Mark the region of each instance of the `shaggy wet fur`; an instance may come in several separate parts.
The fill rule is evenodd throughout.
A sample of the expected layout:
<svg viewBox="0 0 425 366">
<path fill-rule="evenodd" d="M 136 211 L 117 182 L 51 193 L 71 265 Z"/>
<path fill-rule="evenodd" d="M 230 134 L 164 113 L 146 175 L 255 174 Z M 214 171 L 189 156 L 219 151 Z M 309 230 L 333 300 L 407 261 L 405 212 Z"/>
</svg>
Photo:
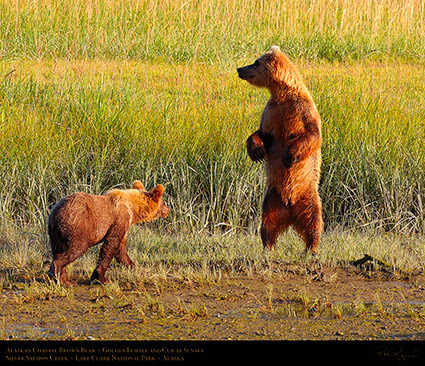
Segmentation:
<svg viewBox="0 0 425 366">
<path fill-rule="evenodd" d="M 262 114 L 260 126 L 247 140 L 247 151 L 251 159 L 258 162 L 264 161 L 267 178 L 267 188 L 263 204 L 261 235 L 264 247 L 274 249 L 278 235 L 292 225 L 303 238 L 306 244 L 306 250 L 316 253 L 323 226 L 321 201 L 318 192 L 321 162 L 321 120 L 311 96 L 294 66 L 283 52 L 276 45 L 271 50 L 256 60 L 254 64 L 237 69 L 240 78 L 255 86 L 268 88 L 271 96 Z"/>
<path fill-rule="evenodd" d="M 126 238 L 129 227 L 133 224 L 150 221 L 160 217 L 167 217 L 170 211 L 161 197 L 164 191 L 163 185 L 158 185 L 150 192 L 146 191 L 140 181 L 135 181 L 130 189 L 124 190 L 114 189 L 101 196 L 93 195 L 81 192 L 75 193 L 60 200 L 52 210 L 49 216 L 48 225 L 48 230 L 53 258 L 49 274 L 63 284 L 69 285 L 71 283 L 67 275 L 66 266 L 81 256 L 92 246 L 102 242 L 97 266 L 90 279 L 105 283 L 109 281 L 105 274 L 114 256 L 118 262 L 133 268 L 134 264 L 129 257 L 126 248 Z"/>
</svg>

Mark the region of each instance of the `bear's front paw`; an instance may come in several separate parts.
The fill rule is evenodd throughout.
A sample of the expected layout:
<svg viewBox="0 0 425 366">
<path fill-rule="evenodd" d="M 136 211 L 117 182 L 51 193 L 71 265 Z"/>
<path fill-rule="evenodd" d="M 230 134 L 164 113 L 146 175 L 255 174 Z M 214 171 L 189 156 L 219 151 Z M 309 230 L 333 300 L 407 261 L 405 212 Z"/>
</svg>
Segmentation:
<svg viewBox="0 0 425 366">
<path fill-rule="evenodd" d="M 292 150 L 288 147 L 284 149 L 283 154 L 282 161 L 285 168 L 289 169 L 296 161 L 296 159 L 291 151 Z"/>
<path fill-rule="evenodd" d="M 268 159 L 266 159 L 266 155 L 263 147 L 259 147 L 251 150 L 248 150 L 248 153 L 251 159 L 255 162 L 263 162 Z"/>
<path fill-rule="evenodd" d="M 248 138 L 246 145 L 248 154 L 253 161 L 256 162 L 262 162 L 268 159 L 267 158 L 267 157 L 265 148 L 262 140 L 256 135 L 253 135 Z"/>
</svg>

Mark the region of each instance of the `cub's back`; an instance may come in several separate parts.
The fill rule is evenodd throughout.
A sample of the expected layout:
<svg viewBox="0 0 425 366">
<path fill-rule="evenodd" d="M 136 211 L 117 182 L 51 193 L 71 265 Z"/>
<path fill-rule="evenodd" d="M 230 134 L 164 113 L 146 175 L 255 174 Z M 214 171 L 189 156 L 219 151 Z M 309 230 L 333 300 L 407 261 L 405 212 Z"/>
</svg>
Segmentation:
<svg viewBox="0 0 425 366">
<path fill-rule="evenodd" d="M 114 220 L 114 211 L 109 197 L 93 195 L 82 192 L 77 192 L 60 200 L 51 211 L 48 222 L 48 230 L 51 237 L 58 236 L 64 239 L 67 238 L 86 237 L 92 241 L 98 241 L 103 238 Z"/>
</svg>

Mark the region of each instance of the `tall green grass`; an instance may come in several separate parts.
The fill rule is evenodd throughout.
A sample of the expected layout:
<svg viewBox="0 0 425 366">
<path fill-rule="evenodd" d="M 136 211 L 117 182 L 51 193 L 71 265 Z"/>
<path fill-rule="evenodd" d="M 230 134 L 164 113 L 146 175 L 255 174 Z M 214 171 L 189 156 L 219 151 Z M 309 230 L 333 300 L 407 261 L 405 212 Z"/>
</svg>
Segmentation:
<svg viewBox="0 0 425 366">
<path fill-rule="evenodd" d="M 166 200 L 172 210 L 170 217 L 151 225 L 166 237 L 163 244 L 187 240 L 194 245 L 194 257 L 206 255 L 196 235 L 217 246 L 215 237 L 234 237 L 236 249 L 257 237 L 265 182 L 263 167 L 250 161 L 245 151 L 245 140 L 257 126 L 269 93 L 250 86 L 237 78 L 235 67 L 250 61 L 277 43 L 293 58 L 313 95 L 323 120 L 323 161 L 320 191 L 322 199 L 327 233 L 361 228 L 400 234 L 425 234 L 424 192 L 425 172 L 425 112 L 423 104 L 424 87 L 425 11 L 422 1 L 256 1 L 252 0 L 190 1 L 4 1 L 0 1 L 0 183 L 0 245 L 3 253 L 24 268 L 41 257 L 48 260 L 46 222 L 49 211 L 59 198 L 79 190 L 100 195 L 112 187 L 128 187 L 134 179 L 140 179 L 149 189 L 159 182 L 166 186 Z M 323 257 L 350 255 L 345 251 L 334 251 L 332 234 L 326 234 Z M 37 249 L 26 258 L 18 253 L 30 247 Z M 347 237 L 347 243 L 337 242 L 347 248 L 359 239 Z M 357 244 L 351 253 L 361 250 Z"/>
<path fill-rule="evenodd" d="M 141 179 L 148 188 L 159 182 L 166 185 L 167 199 L 172 207 L 173 215 L 167 222 L 171 229 L 195 232 L 255 231 L 258 226 L 261 201 L 264 189 L 264 174 L 262 166 L 251 162 L 245 152 L 245 139 L 258 125 L 267 94 L 240 81 L 233 70 L 221 71 L 219 67 L 202 65 L 182 66 L 133 62 L 56 61 L 0 63 L 1 75 L 15 68 L 15 72 L 5 79 L 0 90 L 1 110 L 1 177 L 8 189 L 2 194 L 0 207 L 3 217 L 24 222 L 44 221 L 50 207 L 62 196 L 79 189 L 99 194 L 113 186 L 126 187 L 135 179 Z M 321 188 L 326 225 L 330 228 L 339 226 L 376 228 L 404 232 L 425 232 L 423 204 L 425 175 L 424 116 L 422 103 L 424 71 L 421 67 L 402 64 L 381 65 L 369 63 L 363 65 L 313 64 L 306 63 L 300 65 L 323 118 L 323 162 Z"/>
<path fill-rule="evenodd" d="M 166 0 L 162 1 L 146 0 L 88 0 L 31 0 L 11 1 L 1 0 L 0 5 L 0 57 L 11 59 L 23 57 L 30 58 L 54 58 L 85 59 L 92 58 L 153 60 L 223 64 L 262 52 L 272 44 L 281 44 L 291 57 L 315 59 L 339 60 L 371 58 L 385 58 L 424 59 L 425 7 L 421 0 L 364 0 L 356 1 L 336 0 L 286 1 L 230 0 L 209 1 Z"/>
</svg>

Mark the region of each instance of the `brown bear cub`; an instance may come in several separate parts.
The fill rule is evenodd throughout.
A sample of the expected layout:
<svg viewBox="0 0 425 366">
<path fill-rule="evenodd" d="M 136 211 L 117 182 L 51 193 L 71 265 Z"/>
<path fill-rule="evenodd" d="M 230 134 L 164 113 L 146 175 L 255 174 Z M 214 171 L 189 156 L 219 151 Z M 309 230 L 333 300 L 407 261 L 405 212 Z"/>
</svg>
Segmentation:
<svg viewBox="0 0 425 366">
<path fill-rule="evenodd" d="M 60 200 L 51 211 L 48 221 L 48 230 L 53 258 L 49 274 L 63 284 L 67 285 L 71 284 L 66 271 L 66 266 L 81 256 L 92 246 L 102 242 L 97 266 L 91 276 L 91 280 L 98 280 L 102 283 L 106 283 L 110 280 L 104 275 L 114 257 L 118 262 L 130 267 L 135 267 L 128 255 L 126 248 L 126 237 L 130 225 L 154 220 L 159 217 L 167 217 L 170 211 L 162 198 L 164 190 L 163 185 L 158 185 L 150 192 L 146 191 L 141 182 L 136 180 L 133 184 L 131 189 L 122 190 L 118 189 L 112 189 L 103 196 L 93 195 L 81 192 L 75 193 Z"/>
<path fill-rule="evenodd" d="M 264 247 L 274 249 L 278 235 L 292 225 L 305 241 L 306 247 L 312 254 L 316 253 L 323 226 L 321 201 L 318 192 L 321 162 L 321 119 L 312 98 L 295 67 L 278 46 L 272 46 L 270 50 L 256 60 L 254 64 L 237 69 L 239 77 L 255 86 L 268 88 L 271 96 L 262 114 L 259 129 L 248 138 L 246 144 L 249 157 L 256 162 L 264 161 L 267 178 L 267 187 L 262 210 L 261 236 Z"/>
</svg>

